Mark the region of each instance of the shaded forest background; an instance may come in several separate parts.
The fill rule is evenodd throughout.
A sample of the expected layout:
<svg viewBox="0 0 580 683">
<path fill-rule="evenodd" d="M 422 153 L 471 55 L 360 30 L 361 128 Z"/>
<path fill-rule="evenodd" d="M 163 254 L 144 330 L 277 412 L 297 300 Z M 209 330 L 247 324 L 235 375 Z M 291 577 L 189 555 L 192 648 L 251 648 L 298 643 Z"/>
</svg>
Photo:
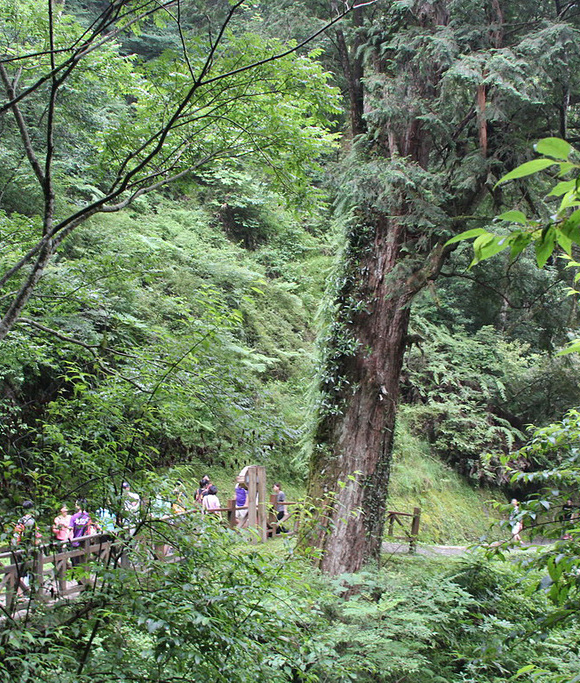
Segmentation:
<svg viewBox="0 0 580 683">
<path fill-rule="evenodd" d="M 161 193 L 139 197 L 124 213 L 94 217 L 67 239 L 39 283 L 21 320 L 3 343 L 2 484 L 9 507 L 20 497 L 51 490 L 57 500 L 95 476 L 106 489 L 133 471 L 193 462 L 200 466 L 238 467 L 252 461 L 270 466 L 275 476 L 301 480 L 307 471 L 309 406 L 313 406 L 312 381 L 320 372 L 314 337 L 332 319 L 332 306 L 323 306 L 324 292 L 335 289 L 348 214 L 341 210 L 344 186 L 332 184 L 340 168 L 339 151 L 328 151 L 311 180 L 309 201 L 295 187 L 280 193 L 263 163 L 235 158 L 177 181 Z M 554 358 L 576 326 L 576 300 L 564 297 L 571 278 L 558 258 L 539 271 L 532 256 L 523 255 L 513 264 L 505 258 L 467 270 L 471 256 L 460 248 L 439 278 L 415 300 L 402 379 L 402 417 L 410 432 L 426 436 L 435 454 L 477 485 L 493 482 L 497 461 L 481 459 L 487 453 L 508 452 L 522 442 L 525 424 L 546 425 L 578 402 L 574 357 Z M 65 109 L 67 119 L 57 128 L 59 211 L 100 193 L 91 176 L 94 135 L 123 99 L 91 82 L 92 98 L 75 92 Z M 9 111 L 3 113 L 2 159 L 3 263 L 7 269 L 35 238 L 42 198 L 25 166 Z M 549 107 L 502 82 L 487 86 L 496 95 L 487 114 L 490 141 L 496 127 L 511 131 L 505 110 L 515 97 L 546 118 L 529 122 L 529 130 L 516 128 L 522 147 L 508 150 L 513 160 L 524 159 L 532 140 L 551 131 Z M 301 38 L 321 25 L 314 12 L 297 6 L 245 13 L 238 28 L 278 35 Z M 179 37 L 167 26 L 147 25 L 119 45 L 120 53 L 136 55 L 146 66 L 170 53 Z M 337 84 L 346 86 L 339 68 L 340 39 L 330 30 L 316 44 L 327 67 L 335 69 Z M 103 8 L 102 4 L 68 4 L 82 22 L 89 22 Z M 491 192 L 480 215 L 491 219 L 499 197 Z M 333 131 L 340 132 L 348 121 L 335 104 Z M 549 15 L 529 24 L 537 41 Z M 555 67 L 564 47 L 556 40 L 550 62 Z M 555 98 L 556 73 L 552 83 L 538 83 Z M 371 8 L 372 20 L 380 19 L 382 9 Z M 346 18 L 342 30 L 357 32 Z M 187 20 L 191 29 L 197 24 L 195 12 Z M 396 2 L 388 12 L 404 12 Z M 297 15 L 311 19 L 299 26 Z M 476 159 L 482 149 L 468 152 Z M 520 74 L 523 65 L 510 66 Z"/>
<path fill-rule="evenodd" d="M 409 280 L 447 239 L 473 226 L 493 226 L 495 215 L 515 206 L 548 217 L 550 176 L 496 188 L 498 178 L 532 156 L 532 143 L 550 135 L 578 142 L 578 54 L 577 3 L 378 2 L 350 13 L 304 46 L 246 81 L 235 75 L 226 88 L 203 95 L 152 175 L 175 172 L 171 183 L 135 194 L 123 209 L 92 214 L 57 244 L 0 346 L 0 508 L 3 544 L 9 543 L 20 503 L 33 498 L 42 524 L 47 525 L 62 502 L 87 496 L 90 508 L 120 506 L 120 483 L 127 479 L 146 497 L 160 491 L 170 496 L 178 476 L 190 487 L 208 469 L 223 489 L 243 465 L 260 464 L 289 491 L 301 496 L 332 440 L 324 441 L 349 389 L 341 364 L 362 350 L 345 331 L 365 310 L 366 301 L 355 299 L 377 216 L 397 219 L 405 233 L 391 277 Z M 0 638 L 2 652 L 14 652 L 2 673 L 7 681 L 174 680 L 386 681 L 502 681 L 533 660 L 548 681 L 573 680 L 578 671 L 577 585 L 555 599 L 566 613 L 553 616 L 545 594 L 534 590 L 544 580 L 541 567 L 524 575 L 509 563 L 496 565 L 482 558 L 455 566 L 418 565 L 391 558 L 387 568 L 328 584 L 292 553 L 283 570 L 276 563 L 281 544 L 269 555 L 231 549 L 233 540 L 207 523 L 208 547 L 197 544 L 198 527 L 172 538 L 188 559 L 181 569 L 150 566 L 149 599 L 124 571 L 112 572 L 83 604 L 25 619 Z M 579 403 L 578 359 L 555 354 L 577 333 L 577 300 L 567 295 L 575 275 L 556 254 L 538 269 L 536 255 L 524 251 L 512 260 L 506 253 L 470 268 L 472 250 L 460 244 L 402 307 L 409 329 L 402 329 L 400 392 L 389 506 L 423 505 L 424 539 L 452 543 L 476 541 L 487 525 L 488 499 L 540 493 L 536 472 L 558 465 L 576 433 L 571 426 L 557 449 L 527 447 L 529 425 L 548 429 Z M 20 73 L 13 45 L 38 46 L 47 22 L 44 6 L 14 0 L 0 10 L 4 98 L 0 118 L 0 277 L 46 236 L 48 215 L 55 224 L 102 200 L 123 152 L 130 155 L 178 100 L 189 70 L 201 66 L 233 4 L 183 2 L 178 22 L 155 16 L 119 33 L 83 72 L 64 82 L 51 124 L 44 85 L 22 102 L 22 123 L 6 103 L 16 96 L 9 88 L 34 81 L 36 64 Z M 228 73 L 318 32 L 339 10 L 314 3 L 238 4 L 216 67 Z M 66 39 L 91 26 L 110 3 L 72 0 L 52 4 Z M 5 320 L 33 268 L 28 261 L 0 287 L 0 309 Z M 22 126 L 40 157 L 51 149 L 51 183 L 31 165 Z M 412 127 L 424 151 L 393 149 Z M 279 636 L 278 606 L 292 603 L 282 640 Z M 198 62 L 185 66 L 180 55 L 185 41 Z M 215 130 L 201 117 L 218 101 Z M 66 656 L 62 665 L 50 644 L 51 637 Z"/>
</svg>

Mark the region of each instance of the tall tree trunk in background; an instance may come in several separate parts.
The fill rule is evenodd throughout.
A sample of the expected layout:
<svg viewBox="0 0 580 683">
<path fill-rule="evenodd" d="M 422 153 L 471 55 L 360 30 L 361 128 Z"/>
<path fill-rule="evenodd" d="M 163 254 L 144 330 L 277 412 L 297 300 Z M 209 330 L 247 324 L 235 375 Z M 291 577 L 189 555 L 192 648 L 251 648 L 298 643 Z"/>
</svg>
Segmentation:
<svg viewBox="0 0 580 683">
<path fill-rule="evenodd" d="M 407 341 L 411 301 L 438 273 L 447 251 L 441 246 L 453 232 L 490 224 L 486 216 L 474 215 L 481 203 L 483 213 L 496 214 L 510 192 L 510 207 L 524 200 L 519 188 L 492 189 L 499 177 L 521 163 L 534 140 L 556 134 L 571 123 L 564 120 L 572 96 L 561 99 L 564 85 L 569 90 L 571 63 L 580 64 L 580 50 L 574 49 L 579 28 L 577 18 L 564 19 L 551 5 L 487 0 L 479 4 L 464 0 L 417 0 L 403 3 L 379 3 L 364 9 L 364 21 L 337 35 L 338 59 L 345 81 L 344 92 L 349 102 L 352 149 L 335 175 L 342 177 L 336 192 L 343 206 L 350 207 L 342 272 L 338 273 L 332 302 L 334 315 L 322 340 L 322 359 L 309 488 L 316 508 L 310 525 L 305 526 L 303 544 L 319 550 L 321 569 L 332 574 L 356 571 L 364 562 L 379 555 L 382 541 L 401 370 Z M 538 116 L 538 90 L 533 83 L 544 83 L 542 116 Z M 526 80 L 522 80 L 522 59 L 526 59 Z M 552 30 L 539 29 L 550 21 Z"/>
<path fill-rule="evenodd" d="M 363 23 L 362 8 L 353 10 L 352 21 L 355 32 L 351 50 L 349 48 L 341 24 L 335 31 L 338 55 L 342 71 L 346 81 L 348 92 L 350 127 L 352 138 L 366 131 L 366 125 L 364 119 L 364 96 L 363 79 L 364 75 L 363 64 L 360 54 L 360 50 L 362 43 L 360 32 Z M 333 3 L 335 14 L 339 13 L 338 7 Z"/>
</svg>

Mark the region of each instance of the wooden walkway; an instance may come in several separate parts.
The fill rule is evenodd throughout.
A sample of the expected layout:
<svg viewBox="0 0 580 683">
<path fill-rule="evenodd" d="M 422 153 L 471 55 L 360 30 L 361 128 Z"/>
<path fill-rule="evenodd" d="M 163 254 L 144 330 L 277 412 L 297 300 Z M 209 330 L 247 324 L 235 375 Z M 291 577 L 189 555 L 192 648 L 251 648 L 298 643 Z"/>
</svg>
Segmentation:
<svg viewBox="0 0 580 683">
<path fill-rule="evenodd" d="M 161 536 L 148 535 L 143 532 L 151 530 L 151 523 L 167 522 L 173 528 L 189 516 L 202 514 L 201 508 L 197 508 L 157 519 L 144 520 L 143 525 L 130 529 L 120 529 L 118 534 L 104 533 L 83 537 L 74 541 L 75 547 L 69 541 L 35 545 L 26 548 L 12 547 L 0 550 L 0 615 L 11 616 L 28 603 L 30 598 L 45 602 L 53 602 L 76 596 L 93 582 L 89 573 L 91 567 L 129 567 L 134 562 L 136 546 L 146 550 L 151 558 L 166 562 L 178 561 L 179 557 Z M 395 540 L 404 541 L 409 547 L 409 552 L 416 552 L 420 518 L 420 510 L 416 507 L 413 513 L 387 512 L 387 534 Z M 211 512 L 221 514 L 223 523 L 233 529 L 237 527 L 236 512 L 248 507 L 237 508 L 233 499 L 226 507 Z M 265 515 L 266 523 L 265 538 L 276 536 L 278 529 L 274 496 Z M 251 537 L 256 543 L 262 531 L 257 525 L 259 515 L 248 510 L 249 521 L 254 523 L 257 532 Z M 295 512 L 289 515 L 293 529 L 297 528 L 299 517 Z M 287 501 L 286 505 L 299 507 L 300 503 Z M 83 569 L 75 577 L 74 566 L 78 566 Z M 398 536 L 394 534 L 395 529 L 404 533 Z M 288 527 L 288 518 L 282 521 Z M 138 565 L 132 565 L 138 570 Z"/>
</svg>

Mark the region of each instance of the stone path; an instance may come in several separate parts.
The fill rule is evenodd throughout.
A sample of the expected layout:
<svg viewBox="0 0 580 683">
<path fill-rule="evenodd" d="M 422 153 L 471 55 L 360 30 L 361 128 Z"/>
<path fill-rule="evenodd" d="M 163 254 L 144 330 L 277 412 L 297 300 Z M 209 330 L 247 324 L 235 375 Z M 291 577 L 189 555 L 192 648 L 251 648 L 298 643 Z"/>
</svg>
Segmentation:
<svg viewBox="0 0 580 683">
<path fill-rule="evenodd" d="M 467 551 L 467 546 L 433 545 L 427 545 L 419 543 L 416 550 L 417 554 L 433 557 L 440 556 L 456 556 L 465 554 Z M 409 543 L 401 541 L 402 542 L 383 542 L 382 547 L 382 551 L 387 554 L 393 554 L 408 553 L 409 547 Z"/>
</svg>

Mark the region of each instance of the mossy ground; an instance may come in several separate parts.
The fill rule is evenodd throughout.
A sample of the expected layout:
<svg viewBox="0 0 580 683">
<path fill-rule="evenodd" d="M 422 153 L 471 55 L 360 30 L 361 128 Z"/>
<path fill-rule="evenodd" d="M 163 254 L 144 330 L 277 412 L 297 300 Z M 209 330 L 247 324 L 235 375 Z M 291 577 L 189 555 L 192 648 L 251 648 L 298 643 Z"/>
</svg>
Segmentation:
<svg viewBox="0 0 580 683">
<path fill-rule="evenodd" d="M 421 507 L 420 542 L 453 545 L 469 544 L 477 541 L 483 536 L 498 536 L 499 530 L 492 528 L 498 518 L 493 506 L 493 500 L 502 498 L 501 492 L 493 489 L 477 489 L 446 465 L 430 454 L 428 444 L 408 432 L 403 424 L 398 428 L 387 509 L 411 513 L 414 507 Z"/>
</svg>

